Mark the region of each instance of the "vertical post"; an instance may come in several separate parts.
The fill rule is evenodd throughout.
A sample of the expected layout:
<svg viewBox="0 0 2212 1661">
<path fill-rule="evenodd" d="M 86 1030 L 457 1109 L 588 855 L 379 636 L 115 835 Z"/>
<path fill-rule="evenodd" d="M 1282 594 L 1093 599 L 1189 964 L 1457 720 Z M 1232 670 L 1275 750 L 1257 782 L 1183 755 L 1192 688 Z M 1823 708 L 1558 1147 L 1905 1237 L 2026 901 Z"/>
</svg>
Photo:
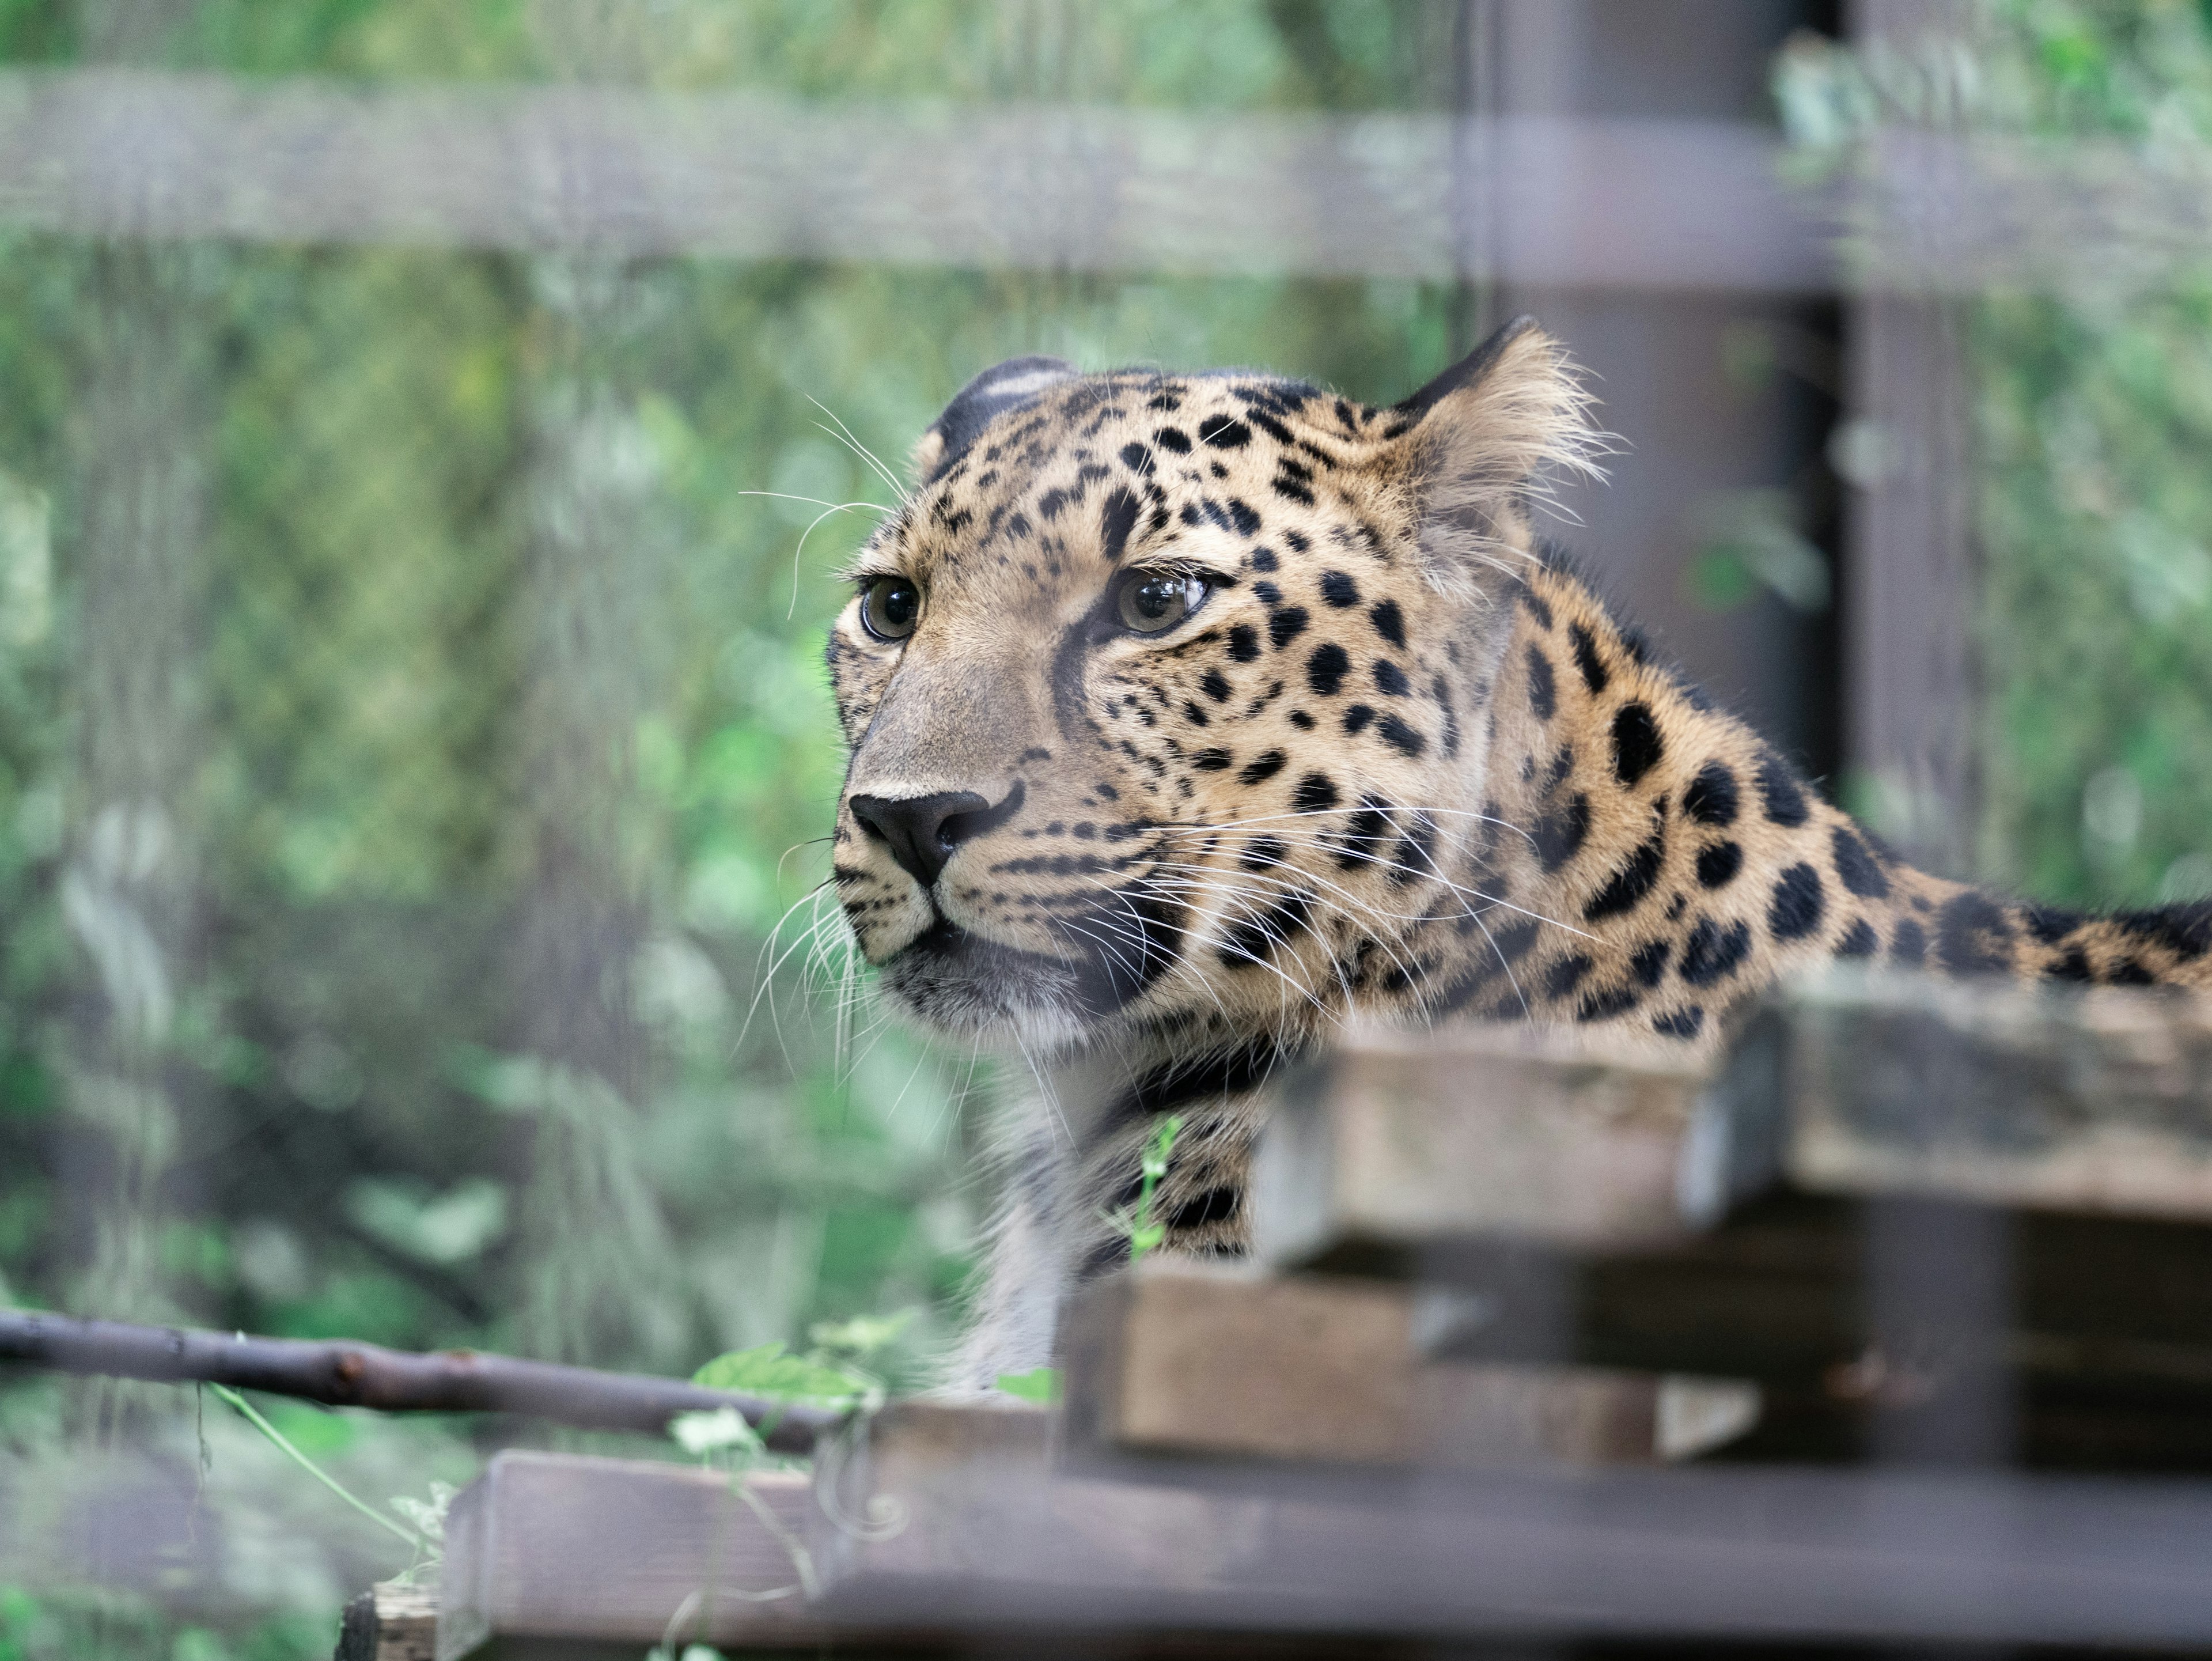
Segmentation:
<svg viewBox="0 0 2212 1661">
<path fill-rule="evenodd" d="M 1851 419 L 1838 437 L 1837 461 L 1852 486 L 1844 594 L 1847 678 L 1847 754 L 1856 809 L 1914 861 L 1951 876 L 1972 873 L 1979 791 L 1975 744 L 1978 684 L 1974 654 L 1978 586 L 1972 517 L 1972 452 L 1963 301 L 1931 296 L 1869 293 L 1852 302 L 1849 327 Z M 1852 19 L 1858 40 L 1907 53 L 1933 33 L 1960 27 L 1966 13 L 1952 0 L 1858 0 Z"/>
<path fill-rule="evenodd" d="M 633 1006 L 633 968 L 650 925 L 650 891 L 659 832 L 640 799 L 635 756 L 640 723 L 653 706 L 657 629 L 665 587 L 655 448 L 636 409 L 635 365 L 653 295 L 628 257 L 580 246 L 528 259 L 532 373 L 521 395 L 529 456 L 520 484 L 526 563 L 517 604 L 525 682 L 520 711 L 528 878 L 512 964 L 518 1045 L 538 1064 L 531 1171 L 520 1209 L 525 1271 L 516 1343 L 532 1357 L 599 1365 L 666 1363 L 683 1348 L 664 1219 L 637 1162 L 635 1119 L 649 1089 L 649 1056 Z M 586 0 L 550 0 L 532 14 L 538 44 L 553 74 L 566 79 L 641 76 L 654 20 Z"/>
<path fill-rule="evenodd" d="M 171 1319 L 158 1258 L 164 1183 L 179 1136 L 180 1081 L 173 1046 L 182 1007 L 191 1000 L 200 929 L 189 801 L 200 755 L 198 684 L 210 423 L 204 332 L 197 301 L 210 251 L 125 236 L 93 247 L 85 259 L 81 392 L 70 462 L 78 614 L 72 668 L 77 794 L 71 849 L 61 879 L 62 912 L 93 971 L 62 1062 L 72 1124 L 70 1191 L 86 1204 L 90 1258 L 74 1297 L 102 1315 L 139 1321 Z M 88 57 L 110 63 L 155 61 L 192 9 L 189 0 L 84 0 L 77 19 Z M 100 1434 L 109 1430 L 124 1388 L 104 1381 L 83 1399 L 82 1412 Z"/>
</svg>

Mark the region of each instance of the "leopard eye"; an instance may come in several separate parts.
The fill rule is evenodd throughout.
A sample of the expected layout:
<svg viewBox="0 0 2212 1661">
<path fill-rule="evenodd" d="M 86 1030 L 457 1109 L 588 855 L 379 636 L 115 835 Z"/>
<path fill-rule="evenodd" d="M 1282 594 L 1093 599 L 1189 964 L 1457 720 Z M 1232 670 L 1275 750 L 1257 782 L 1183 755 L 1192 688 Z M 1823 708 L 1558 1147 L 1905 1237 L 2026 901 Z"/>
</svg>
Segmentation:
<svg viewBox="0 0 2212 1661">
<path fill-rule="evenodd" d="M 883 576 L 871 581 L 862 592 L 860 612 L 863 625 L 871 636 L 886 642 L 901 640 L 914 633 L 921 603 L 920 589 L 908 579 L 898 576 Z"/>
<path fill-rule="evenodd" d="M 1120 587 L 1116 607 L 1121 624 L 1139 634 L 1158 634 L 1172 628 L 1197 609 L 1211 590 L 1206 579 L 1190 573 L 1136 573 Z"/>
</svg>

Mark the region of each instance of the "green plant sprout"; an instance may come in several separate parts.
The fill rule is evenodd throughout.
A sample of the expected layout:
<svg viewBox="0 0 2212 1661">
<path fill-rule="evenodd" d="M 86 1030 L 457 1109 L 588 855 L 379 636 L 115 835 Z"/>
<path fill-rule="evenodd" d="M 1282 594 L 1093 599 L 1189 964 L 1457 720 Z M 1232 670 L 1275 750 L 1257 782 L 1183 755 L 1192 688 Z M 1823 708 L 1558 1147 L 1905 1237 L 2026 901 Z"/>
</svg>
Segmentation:
<svg viewBox="0 0 2212 1661">
<path fill-rule="evenodd" d="M 1140 1157 L 1140 1186 L 1135 1206 L 1108 1214 L 1107 1221 L 1129 1239 L 1133 1264 L 1164 1242 L 1166 1226 L 1152 1215 L 1158 1185 L 1166 1174 L 1173 1148 L 1185 1122 L 1180 1115 L 1170 1115 L 1164 1119 L 1145 1146 Z"/>
<path fill-rule="evenodd" d="M 1058 1369 L 1046 1366 L 1019 1373 L 999 1374 L 994 1382 L 996 1390 L 1021 1400 L 1040 1405 L 1049 1405 L 1059 1399 L 1060 1393 L 1060 1375 Z"/>
<path fill-rule="evenodd" d="M 348 1506 L 410 1545 L 414 1555 L 403 1578 L 413 1575 L 421 1567 L 436 1567 L 441 1559 L 443 1524 L 454 1490 L 448 1483 L 432 1482 L 428 1502 L 398 1496 L 390 1503 L 415 1526 L 409 1527 L 384 1514 L 344 1487 L 280 1431 L 238 1391 L 218 1383 L 207 1386 L 289 1459 Z"/>
</svg>

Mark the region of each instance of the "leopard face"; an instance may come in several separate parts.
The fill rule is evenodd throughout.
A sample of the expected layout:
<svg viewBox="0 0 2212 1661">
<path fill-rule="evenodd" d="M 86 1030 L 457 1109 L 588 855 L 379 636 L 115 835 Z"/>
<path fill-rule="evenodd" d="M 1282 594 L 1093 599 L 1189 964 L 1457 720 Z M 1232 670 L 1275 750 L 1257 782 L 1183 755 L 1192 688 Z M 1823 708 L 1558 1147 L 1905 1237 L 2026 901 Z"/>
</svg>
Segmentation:
<svg viewBox="0 0 2212 1661">
<path fill-rule="evenodd" d="M 834 883 L 856 940 L 896 1005 L 933 1028 L 1054 1052 L 1134 1028 L 1297 1037 L 1370 990 L 1411 984 L 1425 934 L 1474 916 L 1485 784 L 1486 703 L 1513 611 L 1506 597 L 1529 542 L 1518 492 L 1542 460 L 1576 458 L 1579 395 L 1550 341 L 1526 329 L 1401 405 L 1377 409 L 1256 373 L 1079 374 L 1052 360 L 1018 359 L 972 382 L 923 439 L 914 492 L 861 553 L 827 656 L 851 761 L 834 832 Z"/>
</svg>

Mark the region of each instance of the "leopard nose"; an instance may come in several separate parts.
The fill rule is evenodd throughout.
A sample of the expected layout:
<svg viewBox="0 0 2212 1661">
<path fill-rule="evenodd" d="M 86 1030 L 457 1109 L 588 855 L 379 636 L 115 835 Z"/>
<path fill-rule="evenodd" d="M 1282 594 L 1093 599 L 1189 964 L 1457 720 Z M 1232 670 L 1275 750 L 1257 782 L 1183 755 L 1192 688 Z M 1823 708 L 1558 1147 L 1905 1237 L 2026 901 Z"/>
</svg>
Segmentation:
<svg viewBox="0 0 2212 1661">
<path fill-rule="evenodd" d="M 932 887 L 957 846 L 991 822 L 990 805 L 983 796 L 969 791 L 948 791 L 913 797 L 892 798 L 866 794 L 852 796 L 849 805 L 854 818 L 867 833 L 884 843 L 896 861 L 927 889 Z"/>
</svg>

